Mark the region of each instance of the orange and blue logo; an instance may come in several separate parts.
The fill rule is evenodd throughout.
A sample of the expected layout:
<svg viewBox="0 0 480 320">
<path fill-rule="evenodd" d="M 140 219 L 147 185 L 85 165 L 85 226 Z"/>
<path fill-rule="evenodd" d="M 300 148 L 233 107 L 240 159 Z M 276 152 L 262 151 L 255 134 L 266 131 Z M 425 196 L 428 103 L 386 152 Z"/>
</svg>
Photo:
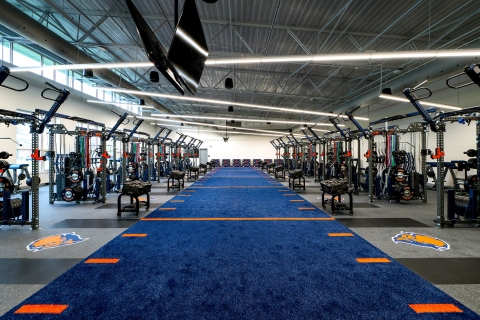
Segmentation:
<svg viewBox="0 0 480 320">
<path fill-rule="evenodd" d="M 427 235 L 410 232 L 405 232 L 401 231 L 401 233 L 391 238 L 396 243 L 404 243 L 422 247 L 431 248 L 440 251 L 442 251 L 450 249 L 450 245 L 444 241 L 440 239 Z"/>
<path fill-rule="evenodd" d="M 72 233 L 59 234 L 48 236 L 37 240 L 31 243 L 27 246 L 27 250 L 37 252 L 45 249 L 56 248 L 60 247 L 79 243 L 89 239 L 90 238 L 82 238 L 74 232 L 70 232 Z"/>
</svg>

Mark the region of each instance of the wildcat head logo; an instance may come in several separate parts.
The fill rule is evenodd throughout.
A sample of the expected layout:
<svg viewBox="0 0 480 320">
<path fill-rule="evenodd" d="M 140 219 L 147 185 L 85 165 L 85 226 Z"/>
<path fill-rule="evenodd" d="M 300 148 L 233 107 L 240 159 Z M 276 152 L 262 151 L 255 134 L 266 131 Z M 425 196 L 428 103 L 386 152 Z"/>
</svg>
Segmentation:
<svg viewBox="0 0 480 320">
<path fill-rule="evenodd" d="M 78 235 L 73 232 L 72 233 L 60 234 L 48 236 L 37 240 L 31 243 L 27 246 L 27 250 L 35 252 L 40 251 L 46 249 L 55 248 L 79 243 L 89 239 L 87 238 L 82 238 Z"/>
<path fill-rule="evenodd" d="M 391 238 L 396 243 L 405 243 L 418 246 L 430 248 L 440 251 L 448 250 L 450 248 L 449 244 L 444 241 L 440 239 L 435 238 L 431 236 L 416 233 L 412 232 L 405 232 L 401 231 L 401 233 Z"/>
</svg>

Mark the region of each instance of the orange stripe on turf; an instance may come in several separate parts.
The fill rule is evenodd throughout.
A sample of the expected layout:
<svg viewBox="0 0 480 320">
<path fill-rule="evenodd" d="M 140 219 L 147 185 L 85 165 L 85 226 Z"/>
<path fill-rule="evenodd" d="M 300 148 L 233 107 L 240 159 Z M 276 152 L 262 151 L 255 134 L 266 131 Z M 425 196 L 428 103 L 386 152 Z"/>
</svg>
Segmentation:
<svg viewBox="0 0 480 320">
<path fill-rule="evenodd" d="M 331 221 L 336 220 L 333 218 L 142 218 L 141 221 Z"/>
<path fill-rule="evenodd" d="M 409 304 L 410 307 L 417 313 L 459 313 L 464 312 L 453 304 Z"/>
<path fill-rule="evenodd" d="M 86 260 L 85 263 L 92 264 L 113 264 L 117 263 L 120 259 L 116 258 L 93 258 Z"/>
<path fill-rule="evenodd" d="M 304 200 L 290 200 L 290 202 L 304 202 Z"/>
<path fill-rule="evenodd" d="M 174 211 L 177 209 L 175 208 L 159 208 L 159 210 L 164 211 Z"/>
<path fill-rule="evenodd" d="M 351 233 L 328 233 L 328 236 L 333 237 L 352 237 L 355 236 Z"/>
<path fill-rule="evenodd" d="M 126 237 L 145 237 L 148 235 L 146 234 L 124 234 L 121 236 Z"/>
<path fill-rule="evenodd" d="M 64 305 L 44 304 L 31 304 L 29 305 L 24 305 L 19 309 L 15 311 L 15 314 L 61 314 L 67 307 L 68 309 L 68 305 Z"/>
<path fill-rule="evenodd" d="M 362 263 L 387 263 L 392 262 L 389 259 L 385 258 L 356 258 L 357 262 Z"/>
<path fill-rule="evenodd" d="M 314 210 L 317 208 L 311 207 L 299 207 L 298 210 Z"/>
</svg>

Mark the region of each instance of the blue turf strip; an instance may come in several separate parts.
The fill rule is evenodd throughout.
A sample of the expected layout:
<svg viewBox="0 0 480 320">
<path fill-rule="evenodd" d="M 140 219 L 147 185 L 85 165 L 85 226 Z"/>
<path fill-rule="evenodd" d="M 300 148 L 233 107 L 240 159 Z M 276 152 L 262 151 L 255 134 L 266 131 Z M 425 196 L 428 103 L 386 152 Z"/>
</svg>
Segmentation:
<svg viewBox="0 0 480 320">
<path fill-rule="evenodd" d="M 142 220 L 126 230 L 126 234 L 148 234 L 144 237 L 117 237 L 94 253 L 88 258 L 119 258 L 118 263 L 101 265 L 80 263 L 6 314 L 5 318 L 58 319 L 480 319 L 476 314 L 401 265 L 336 221 L 332 220 L 304 221 L 189 221 L 150 221 Z M 215 169 L 202 180 L 205 187 L 190 187 L 191 197 L 174 197 L 185 202 L 167 202 L 162 206 L 176 211 L 154 211 L 146 218 L 330 218 L 327 214 L 316 208 L 311 211 L 299 211 L 298 207 L 313 207 L 309 202 L 291 203 L 291 199 L 301 199 L 298 195 L 286 198 L 280 190 L 288 190 L 283 186 L 271 188 L 263 184 L 270 178 L 257 169 L 249 168 Z M 14 315 L 15 310 L 26 304 L 69 305 L 60 315 Z M 464 312 L 458 313 L 416 313 L 408 304 L 453 304 Z M 391 263 L 358 263 L 355 258 L 389 258 Z M 329 237 L 328 233 L 353 233 L 354 237 Z"/>
</svg>

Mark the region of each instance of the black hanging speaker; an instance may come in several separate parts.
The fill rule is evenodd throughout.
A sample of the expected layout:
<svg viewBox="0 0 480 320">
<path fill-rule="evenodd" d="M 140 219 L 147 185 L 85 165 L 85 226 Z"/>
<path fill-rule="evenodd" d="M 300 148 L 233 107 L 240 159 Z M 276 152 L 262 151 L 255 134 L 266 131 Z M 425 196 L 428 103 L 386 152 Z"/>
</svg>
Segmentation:
<svg viewBox="0 0 480 320">
<path fill-rule="evenodd" d="M 154 83 L 158 83 L 159 81 L 159 73 L 156 71 L 151 71 L 150 74 L 150 82 Z"/>
<path fill-rule="evenodd" d="M 233 106 L 229 106 L 228 108 L 228 112 L 233 112 L 234 110 L 233 111 Z"/>
<path fill-rule="evenodd" d="M 391 88 L 385 88 L 383 89 L 382 90 L 382 94 L 385 94 L 392 95 L 392 93 Z"/>
<path fill-rule="evenodd" d="M 146 105 L 145 104 L 145 103 L 144 99 L 140 99 L 139 101 L 139 105 L 142 106 Z"/>
<path fill-rule="evenodd" d="M 289 133 L 292 133 L 293 132 L 291 128 L 289 128 Z"/>
<path fill-rule="evenodd" d="M 230 89 L 234 88 L 233 87 L 233 79 L 231 78 L 226 78 L 225 83 L 225 88 Z"/>
<path fill-rule="evenodd" d="M 219 0 L 203 0 L 205 3 L 212 4 L 217 2 Z"/>
<path fill-rule="evenodd" d="M 92 78 L 93 76 L 93 70 L 91 69 L 83 69 L 83 70 L 82 74 L 84 78 Z"/>
</svg>

